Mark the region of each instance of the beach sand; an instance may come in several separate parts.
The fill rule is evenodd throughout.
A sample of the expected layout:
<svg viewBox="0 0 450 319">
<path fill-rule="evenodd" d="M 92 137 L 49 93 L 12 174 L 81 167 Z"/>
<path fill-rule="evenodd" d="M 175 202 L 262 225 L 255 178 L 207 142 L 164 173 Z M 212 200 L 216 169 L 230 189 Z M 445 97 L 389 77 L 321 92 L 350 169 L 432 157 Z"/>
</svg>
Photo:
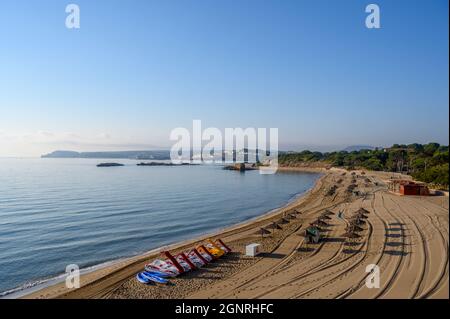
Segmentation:
<svg viewBox="0 0 450 319">
<path fill-rule="evenodd" d="M 254 220 L 226 229 L 212 236 L 223 240 L 235 251 L 202 269 L 171 279 L 171 284 L 166 286 L 148 286 L 138 283 L 135 279 L 136 273 L 142 270 L 145 264 L 158 256 L 159 250 L 125 260 L 81 276 L 81 289 L 70 290 L 62 283 L 32 293 L 24 298 L 284 298 L 449 298 L 448 227 L 449 223 L 448 196 L 400 196 L 388 192 L 385 181 L 391 176 L 387 173 L 369 172 L 356 178 L 348 172 L 344 175 L 342 169 L 321 170 L 324 174 L 307 194 L 286 206 Z M 306 227 L 326 209 L 336 213 L 329 222 L 324 240 L 317 244 L 305 244 L 303 234 Z M 341 236 L 345 231 L 347 220 L 358 208 L 365 208 L 370 212 L 359 239 L 350 241 Z M 263 238 L 255 232 L 294 209 L 300 212 L 295 219 Z M 374 263 L 380 268 L 380 287 L 370 289 L 364 284 L 367 276 L 366 267 Z M 261 244 L 263 253 L 256 257 L 244 257 L 245 245 L 256 242 Z M 192 247 L 207 237 L 203 237 L 166 247 L 175 252 Z M 346 191 L 355 178 L 357 189 L 365 195 L 356 196 Z M 337 185 L 336 193 L 326 195 L 332 185 Z M 337 217 L 338 211 L 344 212 L 344 220 Z"/>
</svg>

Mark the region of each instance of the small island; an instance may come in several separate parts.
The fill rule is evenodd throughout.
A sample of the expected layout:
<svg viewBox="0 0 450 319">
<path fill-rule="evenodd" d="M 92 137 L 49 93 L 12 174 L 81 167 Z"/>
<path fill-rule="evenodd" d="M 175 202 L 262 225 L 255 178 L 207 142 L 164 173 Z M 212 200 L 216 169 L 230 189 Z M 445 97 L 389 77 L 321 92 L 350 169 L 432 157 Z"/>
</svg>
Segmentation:
<svg viewBox="0 0 450 319">
<path fill-rule="evenodd" d="M 198 165 L 200 164 L 184 163 L 177 164 L 173 163 L 155 162 L 140 162 L 142 163 L 138 163 L 137 166 L 189 166 Z"/>
<path fill-rule="evenodd" d="M 124 164 L 116 163 L 101 163 L 96 166 L 98 167 L 115 167 L 124 166 Z"/>
<path fill-rule="evenodd" d="M 228 170 L 233 170 L 243 172 L 250 170 L 257 170 L 258 168 L 259 167 L 255 164 L 250 164 L 240 163 L 236 163 L 238 164 L 228 165 L 223 167 L 223 169 Z"/>
</svg>

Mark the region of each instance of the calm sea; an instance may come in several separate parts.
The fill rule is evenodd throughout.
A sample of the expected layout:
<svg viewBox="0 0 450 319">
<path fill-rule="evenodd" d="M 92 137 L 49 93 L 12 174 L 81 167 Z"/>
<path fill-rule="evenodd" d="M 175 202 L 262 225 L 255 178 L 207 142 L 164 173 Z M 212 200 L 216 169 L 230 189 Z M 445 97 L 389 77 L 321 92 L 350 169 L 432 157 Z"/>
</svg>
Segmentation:
<svg viewBox="0 0 450 319">
<path fill-rule="evenodd" d="M 311 188 L 319 175 L 310 173 L 278 173 L 274 175 L 260 175 L 257 171 L 237 172 L 223 170 L 220 166 L 137 167 L 135 161 L 121 160 L 125 167 L 96 168 L 101 160 L 81 159 L 0 159 L 0 289 L 1 295 L 29 287 L 41 280 L 63 274 L 68 264 L 76 264 L 84 268 L 120 258 L 135 255 L 168 244 L 203 234 L 250 219 L 281 206 Z"/>
</svg>

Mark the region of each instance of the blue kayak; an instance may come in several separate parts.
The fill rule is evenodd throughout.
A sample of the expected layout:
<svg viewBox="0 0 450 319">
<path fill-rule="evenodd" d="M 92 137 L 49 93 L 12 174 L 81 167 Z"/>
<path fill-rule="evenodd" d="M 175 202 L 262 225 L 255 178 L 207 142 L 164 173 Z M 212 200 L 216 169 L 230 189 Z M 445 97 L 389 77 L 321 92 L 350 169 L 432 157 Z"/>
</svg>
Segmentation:
<svg viewBox="0 0 450 319">
<path fill-rule="evenodd" d="M 143 277 L 144 277 L 150 281 L 152 281 L 156 283 L 163 284 L 167 284 L 168 282 L 169 281 L 156 275 L 152 274 L 148 272 L 145 272 L 141 273 Z"/>
<path fill-rule="evenodd" d="M 166 278 L 170 277 L 170 275 L 166 273 L 157 271 L 152 271 L 154 270 L 150 271 L 146 270 L 142 273 L 150 275 L 154 275 L 162 278 Z"/>
<path fill-rule="evenodd" d="M 138 273 L 136 276 L 137 280 L 142 283 L 144 284 L 148 284 L 152 282 L 153 281 L 148 278 L 148 277 L 143 275 L 143 273 Z"/>
</svg>

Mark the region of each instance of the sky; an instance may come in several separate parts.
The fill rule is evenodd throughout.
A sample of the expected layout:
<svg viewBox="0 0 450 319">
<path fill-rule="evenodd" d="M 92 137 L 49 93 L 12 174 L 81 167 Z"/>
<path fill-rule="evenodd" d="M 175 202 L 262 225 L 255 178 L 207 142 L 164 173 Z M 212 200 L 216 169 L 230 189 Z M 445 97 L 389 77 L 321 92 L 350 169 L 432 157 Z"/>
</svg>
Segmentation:
<svg viewBox="0 0 450 319">
<path fill-rule="evenodd" d="M 177 127 L 192 128 L 192 120 L 202 120 L 202 127 L 233 128 L 278 128 L 280 150 L 333 150 L 356 144 L 387 146 L 397 143 L 430 142 L 449 144 L 449 87 L 448 0 L 398 0 L 394 1 L 328 0 L 141 0 L 120 1 L 108 0 L 42 0 L 38 1 L 4 0 L 0 2 L 0 156 L 37 156 L 59 149 L 81 151 L 161 149 L 170 147 L 174 142 L 169 140 L 170 131 Z M 376 3 L 380 8 L 381 29 L 366 29 L 366 5 Z M 66 29 L 66 7 L 71 2 L 80 7 L 80 29 Z"/>
</svg>

